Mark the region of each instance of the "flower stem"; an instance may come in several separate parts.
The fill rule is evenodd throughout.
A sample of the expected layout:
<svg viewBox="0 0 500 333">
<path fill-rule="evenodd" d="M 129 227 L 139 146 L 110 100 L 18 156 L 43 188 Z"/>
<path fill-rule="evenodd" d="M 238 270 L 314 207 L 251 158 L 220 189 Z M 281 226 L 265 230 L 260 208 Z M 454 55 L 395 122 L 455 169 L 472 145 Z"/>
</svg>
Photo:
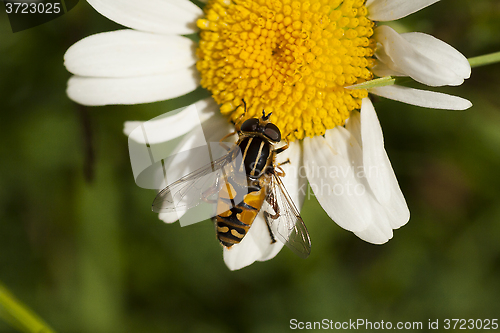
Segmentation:
<svg viewBox="0 0 500 333">
<path fill-rule="evenodd" d="M 477 67 L 491 64 L 495 63 L 500 62 L 500 52 L 495 52 L 497 53 L 493 53 L 476 57 L 470 58 L 468 60 L 472 68 L 473 67 Z"/>
<path fill-rule="evenodd" d="M 15 297 L 11 292 L 0 283 L 0 317 L 16 328 L 24 332 L 35 333 L 33 332 L 42 333 L 55 333 L 55 331 L 32 311 L 18 300 Z"/>
</svg>

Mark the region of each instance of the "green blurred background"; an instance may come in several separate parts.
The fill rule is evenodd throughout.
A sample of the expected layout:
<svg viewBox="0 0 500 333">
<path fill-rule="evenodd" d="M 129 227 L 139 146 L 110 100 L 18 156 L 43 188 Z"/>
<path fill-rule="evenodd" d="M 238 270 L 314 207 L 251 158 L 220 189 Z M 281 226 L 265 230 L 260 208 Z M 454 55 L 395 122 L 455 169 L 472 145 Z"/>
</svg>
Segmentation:
<svg viewBox="0 0 500 333">
<path fill-rule="evenodd" d="M 450 318 L 500 318 L 500 64 L 477 68 L 461 87 L 437 89 L 472 100 L 474 107 L 462 112 L 424 109 L 382 99 L 375 99 L 388 153 L 411 212 L 410 223 L 394 233 L 394 238 L 382 247 L 365 243 L 330 220 L 314 198 L 306 202 L 302 211 L 313 242 L 312 255 L 304 261 L 285 248 L 275 259 L 232 272 L 226 268 L 210 222 L 184 227 L 163 224 L 149 208 L 155 193 L 135 186 L 128 155 L 127 138 L 121 131 L 125 120 L 146 120 L 187 103 L 192 96 L 146 105 L 98 107 L 86 108 L 71 102 L 64 93 L 69 75 L 61 61 L 66 48 L 87 35 L 121 28 L 96 12 L 83 0 L 78 6 L 64 16 L 36 28 L 12 34 L 5 12 L 0 13 L 0 281 L 59 332 L 232 332 L 276 332 L 289 330 L 289 320 L 318 321 L 327 318 L 337 322 L 360 318 L 372 321 L 423 321 Z M 419 31 L 435 35 L 471 57 L 500 50 L 500 2 L 496 0 L 445 0 L 397 22 L 399 31 Z M 0 333 L 16 331 L 0 320 Z"/>
</svg>

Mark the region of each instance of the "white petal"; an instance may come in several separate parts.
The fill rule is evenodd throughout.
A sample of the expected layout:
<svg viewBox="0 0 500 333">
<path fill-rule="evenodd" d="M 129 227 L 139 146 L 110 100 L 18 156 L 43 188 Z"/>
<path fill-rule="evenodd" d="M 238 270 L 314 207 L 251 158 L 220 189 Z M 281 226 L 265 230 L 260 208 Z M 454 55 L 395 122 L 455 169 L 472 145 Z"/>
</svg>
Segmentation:
<svg viewBox="0 0 500 333">
<path fill-rule="evenodd" d="M 164 222 L 167 223 L 173 223 L 178 221 L 186 212 L 186 211 L 177 210 L 174 212 L 166 213 L 162 213 L 158 214 L 158 218 Z"/>
<path fill-rule="evenodd" d="M 258 261 L 266 261 L 272 259 L 283 249 L 284 245 L 283 243 L 278 240 L 276 240 L 276 242 L 270 245 L 266 252 L 262 256 Z"/>
<path fill-rule="evenodd" d="M 389 225 L 382 220 L 386 217 L 385 216 L 383 213 L 373 218 L 380 222 L 371 224 L 368 228 L 362 231 L 358 232 L 354 232 L 356 236 L 357 236 L 367 242 L 374 244 L 381 244 L 385 243 L 393 237 L 393 232 L 391 228 L 382 228 L 381 226 L 387 226 Z"/>
<path fill-rule="evenodd" d="M 206 156 L 199 155 L 200 151 L 192 148 L 200 147 L 209 144 L 218 143 L 220 139 L 229 133 L 230 125 L 225 118 L 219 115 L 214 115 L 202 124 L 202 130 L 192 130 L 185 135 L 172 153 L 172 156 L 181 152 L 186 152 L 186 154 L 181 154 L 168 165 L 167 174 L 170 183 L 210 162 L 206 160 Z"/>
<path fill-rule="evenodd" d="M 231 247 L 230 249 L 224 248 L 223 253 L 225 262 L 230 270 L 237 270 L 247 266 L 271 253 L 277 253 L 283 245 L 278 241 L 273 244 L 271 243 L 271 239 L 268 228 L 261 212 L 256 218 L 248 232 L 240 243 Z M 275 246 L 277 250 L 273 250 Z"/>
<path fill-rule="evenodd" d="M 184 159 L 180 160 L 175 160 L 168 166 L 167 173 L 170 182 L 175 181 L 185 175 L 201 167 L 208 162 L 204 156 L 197 156 L 198 150 L 194 150 L 192 149 L 208 143 L 217 142 L 229 132 L 230 125 L 225 118 L 219 115 L 215 115 L 203 123 L 202 130 L 192 130 L 186 134 L 171 155 L 174 155 L 185 151 L 187 154 L 178 155 Z"/>
<path fill-rule="evenodd" d="M 140 187 L 159 190 L 176 181 L 189 172 L 202 167 L 210 163 L 210 157 L 206 145 L 205 136 L 201 126 L 193 127 L 189 133 L 178 140 L 173 140 L 151 144 L 144 139 L 148 137 L 148 124 L 135 128 L 128 140 L 130 158 L 132 169 L 136 183 Z M 132 139 L 132 137 L 138 137 L 144 135 L 140 143 Z M 167 127 L 164 131 L 168 131 Z"/>
<path fill-rule="evenodd" d="M 352 111 L 351 111 L 350 115 L 346 123 L 345 127 L 351 134 L 356 140 L 358 144 L 361 148 L 362 144 L 361 133 L 361 123 L 360 112 L 356 110 Z"/>
<path fill-rule="evenodd" d="M 369 98 L 363 98 L 360 115 L 362 147 L 363 151 L 363 162 L 365 174 L 370 186 L 376 197 L 382 204 L 387 203 L 390 199 L 391 192 L 390 189 L 391 182 L 388 178 L 395 178 L 393 171 L 384 148 L 383 134 L 374 108 Z"/>
<path fill-rule="evenodd" d="M 195 103 L 183 109 L 181 112 L 173 114 L 169 112 L 162 117 L 158 117 L 152 120 L 146 122 L 136 121 L 127 121 L 124 125 L 124 133 L 133 140 L 140 143 L 146 143 L 146 139 L 142 131 L 133 131 L 138 127 L 144 124 L 147 132 L 147 143 L 152 144 L 168 141 L 176 138 L 189 132 L 196 126 L 201 126 L 201 123 L 215 114 L 218 110 L 218 106 L 212 98 L 206 98 Z"/>
<path fill-rule="evenodd" d="M 390 68 L 387 65 L 380 61 L 376 61 L 376 65 L 375 66 L 371 68 L 372 73 L 379 77 L 394 76 L 407 76 L 403 73 L 401 73 Z"/>
<path fill-rule="evenodd" d="M 383 206 L 388 215 L 387 221 L 393 229 L 398 228 L 408 222 L 409 218 L 409 211 L 388 157 L 384 148 L 383 134 L 374 108 L 369 98 L 362 99 L 361 114 L 361 135 L 363 154 L 363 163 L 366 177 L 369 182 L 370 188 L 378 202 Z"/>
<path fill-rule="evenodd" d="M 202 16 L 203 12 L 198 6 L 187 0 L 151 0 L 147 1 L 125 0 L 115 0 L 111 1 L 103 0 L 88 0 L 91 6 L 101 14 L 106 17 L 122 25 L 138 30 L 166 34 L 190 34 L 198 31 L 196 24 L 196 20 Z"/>
<path fill-rule="evenodd" d="M 444 57 L 433 57 L 435 53 L 429 55 L 422 53 L 425 49 L 413 44 L 409 42 L 390 27 L 386 26 L 381 26 L 375 29 L 375 38 L 381 46 L 377 49 L 376 54 L 377 58 L 392 70 L 403 73 L 424 84 L 432 86 L 453 85 L 459 85 L 463 83 L 464 79 L 464 75 L 459 75 L 453 70 L 457 70 L 457 66 L 460 67 L 454 59 L 454 56 L 449 56 L 448 60 L 451 65 L 447 65 L 443 59 Z"/>
<path fill-rule="evenodd" d="M 361 149 L 355 138 L 344 128 L 338 126 L 325 132 L 328 140 L 320 136 L 304 139 L 304 163 L 310 185 L 317 199 L 330 218 L 343 228 L 352 231 L 361 231 L 366 229 L 371 222 L 370 201 L 371 199 L 356 176 L 357 169 L 353 165 L 359 165 L 363 159 Z"/>
<path fill-rule="evenodd" d="M 421 90 L 417 89 L 394 85 L 391 86 L 377 87 L 369 89 L 369 92 L 386 98 L 396 100 L 405 103 L 429 108 L 453 110 L 464 110 L 469 108 L 473 105 L 471 102 L 463 98 L 446 94 L 430 91 Z"/>
<path fill-rule="evenodd" d="M 229 125 L 225 118 L 221 116 L 215 115 L 204 123 L 205 131 L 190 131 L 183 137 L 181 141 L 173 151 L 172 154 L 176 154 L 180 152 L 187 152 L 183 159 L 174 159 L 167 167 L 167 175 L 168 179 L 160 186 L 157 188 L 161 188 L 189 173 L 199 168 L 204 162 L 203 157 L 197 156 L 196 151 L 191 149 L 199 146 L 200 142 L 212 142 L 221 138 L 229 132 Z M 186 211 L 178 208 L 174 213 L 160 213 L 159 218 L 167 223 L 171 223 L 183 217 Z M 185 221 L 184 225 L 192 224 L 192 221 Z M 203 132 L 208 133 L 206 136 Z"/>
<path fill-rule="evenodd" d="M 170 163 L 166 167 L 166 178 L 152 180 L 156 185 L 155 187 L 159 190 L 179 179 L 183 176 L 199 168 L 200 164 L 206 163 L 203 161 L 198 161 L 195 156 L 190 156 L 186 154 L 183 159 L 176 159 L 170 160 Z M 172 155 L 174 155 L 179 152 L 184 151 L 189 152 L 190 149 L 198 146 L 200 142 L 205 140 L 203 133 L 200 131 L 190 131 L 173 150 Z M 173 223 L 180 219 L 186 214 L 187 210 L 178 207 L 174 212 L 164 213 L 159 213 L 159 219 L 167 223 Z M 160 170 L 160 175 L 163 175 L 162 170 Z M 161 167 L 158 162 L 154 165 L 158 165 Z M 186 223 L 183 225 L 187 225 L 191 223 Z"/>
<path fill-rule="evenodd" d="M 367 0 L 366 5 L 368 12 L 368 18 L 375 21 L 389 21 L 396 20 L 411 14 L 436 2 L 440 0 Z"/>
<path fill-rule="evenodd" d="M 430 58 L 441 65 L 451 69 L 458 76 L 465 79 L 469 78 L 471 74 L 471 67 L 466 57 L 464 56 L 457 50 L 448 44 L 430 35 L 416 32 L 409 33 L 405 33 L 400 35 L 421 53 Z"/>
<path fill-rule="evenodd" d="M 218 106 L 214 101 L 216 111 L 213 117 L 211 117 L 206 121 L 202 123 L 203 132 L 205 133 L 206 141 L 213 144 L 215 143 L 219 144 L 220 140 L 227 134 L 234 131 L 234 125 L 231 124 L 226 117 L 222 116 L 218 110 Z M 236 142 L 238 135 L 234 135 L 224 141 L 231 142 Z M 208 107 L 214 107 L 211 100 Z"/>
<path fill-rule="evenodd" d="M 119 30 L 94 35 L 84 38 L 70 47 L 64 56 L 64 63 L 68 71 L 74 74 L 82 76 L 109 77 L 128 77 L 163 74 L 192 66 L 195 62 L 194 47 L 194 42 L 187 38 L 175 35 L 167 36 L 131 30 Z"/>
<path fill-rule="evenodd" d="M 174 98 L 188 93 L 194 90 L 199 84 L 198 72 L 195 68 L 191 67 L 166 74 L 131 78 L 93 78 L 89 77 L 73 76 L 68 82 L 67 94 L 73 100 L 81 104 L 90 106 L 114 104 L 134 104 L 154 102 Z"/>
<path fill-rule="evenodd" d="M 373 244 L 382 244 L 390 240 L 393 236 L 393 232 L 390 220 L 391 218 L 388 213 L 387 208 L 375 201 L 371 201 L 371 208 L 370 206 L 372 220 L 366 229 L 355 233 L 357 236 L 366 241 Z"/>
<path fill-rule="evenodd" d="M 409 217 L 409 212 L 394 175 L 383 146 L 382 135 L 373 107 L 363 115 L 363 123 L 358 111 L 352 113 L 345 127 L 337 127 L 327 131 L 324 138 L 304 139 L 304 150 L 305 162 L 308 167 L 308 174 L 313 173 L 308 159 L 314 157 L 319 158 L 318 149 L 311 144 L 313 140 L 320 143 L 324 139 L 332 153 L 330 165 L 324 163 L 321 167 L 326 167 L 331 175 L 323 175 L 322 180 L 314 179 L 308 175 L 313 190 L 322 206 L 331 218 L 342 227 L 353 232 L 365 241 L 377 244 L 381 244 L 392 238 L 392 229 L 397 228 L 406 223 Z M 332 184 L 332 179 L 335 175 L 344 190 L 340 195 L 322 197 L 323 191 L 316 191 L 323 184 Z M 380 175 L 389 185 L 383 184 L 382 189 L 375 187 L 380 185 L 375 181 L 370 183 L 365 176 L 375 167 L 381 170 Z M 385 202 L 380 202 L 377 197 L 384 188 L 387 192 Z M 364 100 L 362 106 L 362 112 L 372 104 Z M 374 160 L 380 165 L 372 165 Z M 363 143 L 363 149 L 359 144 Z"/>
</svg>

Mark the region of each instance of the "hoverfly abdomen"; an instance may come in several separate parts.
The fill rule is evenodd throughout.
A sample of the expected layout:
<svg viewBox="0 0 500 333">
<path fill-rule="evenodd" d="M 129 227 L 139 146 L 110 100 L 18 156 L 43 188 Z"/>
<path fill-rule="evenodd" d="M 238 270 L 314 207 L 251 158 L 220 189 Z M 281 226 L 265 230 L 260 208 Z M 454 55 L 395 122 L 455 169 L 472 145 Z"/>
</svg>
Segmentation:
<svg viewBox="0 0 500 333">
<path fill-rule="evenodd" d="M 216 216 L 215 220 L 217 237 L 222 245 L 229 248 L 233 245 L 241 242 L 241 241 L 248 231 L 259 211 L 266 197 L 266 192 L 265 188 L 257 188 L 254 186 L 248 188 L 249 193 L 243 196 L 243 200 L 223 213 Z M 222 189 L 219 193 L 219 200 L 217 210 L 222 209 L 221 205 L 227 204 L 228 195 L 228 191 Z"/>
</svg>

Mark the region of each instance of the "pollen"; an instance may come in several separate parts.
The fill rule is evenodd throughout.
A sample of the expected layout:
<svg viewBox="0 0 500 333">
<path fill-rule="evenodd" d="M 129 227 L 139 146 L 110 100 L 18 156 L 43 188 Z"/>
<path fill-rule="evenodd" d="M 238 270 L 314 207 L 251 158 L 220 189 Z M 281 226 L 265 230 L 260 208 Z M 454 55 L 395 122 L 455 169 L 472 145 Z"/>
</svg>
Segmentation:
<svg viewBox="0 0 500 333">
<path fill-rule="evenodd" d="M 233 121 L 242 118 L 260 117 L 262 110 L 272 114 L 270 120 L 280 128 L 284 136 L 290 134 L 290 140 L 325 134 L 325 130 L 344 124 L 351 110 L 360 109 L 362 99 L 368 96 L 368 91 L 361 89 L 351 90 L 344 87 L 373 79 L 370 69 L 374 63 L 373 57 L 376 44 L 372 38 L 374 22 L 368 19 L 364 0 L 210 0 L 204 9 L 205 17 L 197 21 L 197 26 L 201 28 L 197 67 L 201 75 L 201 85 L 212 93 L 213 98 L 220 106 L 220 112 Z M 241 107 L 243 99 L 246 103 L 247 110 Z"/>
</svg>

